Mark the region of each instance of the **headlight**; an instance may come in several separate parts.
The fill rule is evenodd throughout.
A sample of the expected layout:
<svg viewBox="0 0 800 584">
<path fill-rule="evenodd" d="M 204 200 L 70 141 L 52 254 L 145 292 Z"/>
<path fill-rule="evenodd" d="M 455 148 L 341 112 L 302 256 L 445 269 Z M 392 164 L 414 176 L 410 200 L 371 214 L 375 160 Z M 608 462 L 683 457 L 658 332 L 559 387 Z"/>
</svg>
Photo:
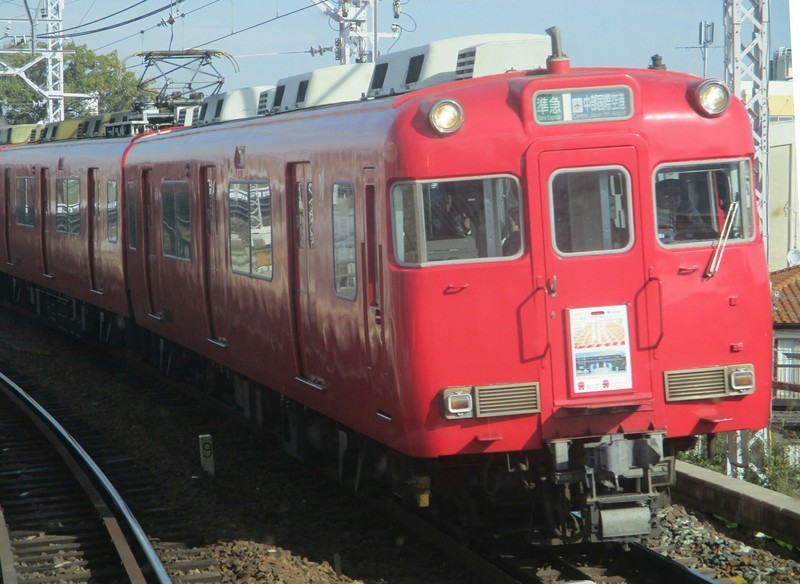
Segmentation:
<svg viewBox="0 0 800 584">
<path fill-rule="evenodd" d="M 730 379 L 731 389 L 735 392 L 739 393 L 748 391 L 753 389 L 755 382 L 753 369 L 734 369 L 730 374 Z"/>
<path fill-rule="evenodd" d="M 471 388 L 467 387 L 461 387 L 459 388 L 449 388 L 444 390 L 443 395 L 443 405 L 444 417 L 448 419 L 455 419 L 467 417 L 472 417 L 474 408 Z"/>
<path fill-rule="evenodd" d="M 462 125 L 464 121 L 464 116 L 463 109 L 458 102 L 451 99 L 444 99 L 435 103 L 429 112 L 429 121 L 433 129 L 440 134 L 449 134 L 457 131 Z"/>
<path fill-rule="evenodd" d="M 715 80 L 707 80 L 700 84 L 695 93 L 695 97 L 698 107 L 709 116 L 716 116 L 720 115 L 726 111 L 730 103 L 730 92 L 724 84 Z"/>
</svg>

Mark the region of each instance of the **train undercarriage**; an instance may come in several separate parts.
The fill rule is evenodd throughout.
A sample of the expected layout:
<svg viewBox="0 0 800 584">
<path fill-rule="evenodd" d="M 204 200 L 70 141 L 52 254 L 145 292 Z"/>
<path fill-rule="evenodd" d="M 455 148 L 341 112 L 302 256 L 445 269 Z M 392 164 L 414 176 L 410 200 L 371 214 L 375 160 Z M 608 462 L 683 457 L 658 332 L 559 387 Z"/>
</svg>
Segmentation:
<svg viewBox="0 0 800 584">
<path fill-rule="evenodd" d="M 669 488 L 674 482 L 674 453 L 690 444 L 686 441 L 672 442 L 659 432 L 631 436 L 618 434 L 592 439 L 551 441 L 544 451 L 450 457 L 432 460 L 409 458 L 391 450 L 289 399 L 125 320 L 98 308 L 2 274 L 4 300 L 31 311 L 56 328 L 130 351 L 170 378 L 179 379 L 229 406 L 230 412 L 255 429 L 274 432 L 290 455 L 332 469 L 339 481 L 359 490 L 378 483 L 389 487 L 395 496 L 449 527 L 464 542 L 511 536 L 535 545 L 554 545 L 584 542 L 641 541 L 657 533 L 656 512 L 669 502 Z"/>
</svg>

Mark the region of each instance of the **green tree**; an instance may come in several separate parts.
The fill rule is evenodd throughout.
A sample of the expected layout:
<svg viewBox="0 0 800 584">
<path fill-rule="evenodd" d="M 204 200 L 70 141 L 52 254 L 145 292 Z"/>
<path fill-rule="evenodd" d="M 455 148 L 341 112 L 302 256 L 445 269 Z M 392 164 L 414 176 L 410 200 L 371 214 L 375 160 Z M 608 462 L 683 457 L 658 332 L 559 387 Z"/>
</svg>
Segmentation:
<svg viewBox="0 0 800 584">
<path fill-rule="evenodd" d="M 134 100 L 139 96 L 137 76 L 125 70 L 115 51 L 104 55 L 98 55 L 83 45 L 70 44 L 65 47 L 64 66 L 64 89 L 66 93 L 94 93 L 98 95 L 100 113 L 131 110 Z M 8 123 L 16 124 L 42 121 L 46 118 L 47 101 L 18 76 L 0 76 L 0 108 Z M 65 103 L 65 118 L 79 118 L 89 115 L 89 102 L 75 98 L 66 98 Z M 29 79 L 41 87 L 45 86 L 46 65 L 43 60 L 26 71 Z M 17 67 L 30 60 L 30 53 L 1 55 L 4 62 Z"/>
</svg>

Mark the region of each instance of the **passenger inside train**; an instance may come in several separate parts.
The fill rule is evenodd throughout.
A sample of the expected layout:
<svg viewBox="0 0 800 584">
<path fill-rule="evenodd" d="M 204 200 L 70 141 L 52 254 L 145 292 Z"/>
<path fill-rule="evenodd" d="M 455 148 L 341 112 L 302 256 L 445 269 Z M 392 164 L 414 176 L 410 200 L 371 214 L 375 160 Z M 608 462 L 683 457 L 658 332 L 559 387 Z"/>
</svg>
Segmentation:
<svg viewBox="0 0 800 584">
<path fill-rule="evenodd" d="M 469 261 L 484 258 L 499 258 L 508 256 L 502 245 L 509 233 L 506 220 L 509 209 L 520 207 L 518 182 L 511 177 L 497 176 L 475 179 L 397 184 L 392 190 L 395 253 L 397 260 L 405 264 L 417 264 L 446 261 Z M 521 246 L 517 245 L 510 255 L 518 255 Z"/>
</svg>

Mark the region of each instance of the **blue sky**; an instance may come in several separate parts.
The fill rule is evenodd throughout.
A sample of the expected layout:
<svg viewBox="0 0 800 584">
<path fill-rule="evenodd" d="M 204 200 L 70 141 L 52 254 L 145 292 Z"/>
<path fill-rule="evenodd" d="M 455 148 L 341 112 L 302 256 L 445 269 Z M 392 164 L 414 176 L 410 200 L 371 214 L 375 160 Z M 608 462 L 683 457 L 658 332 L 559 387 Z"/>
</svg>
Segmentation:
<svg viewBox="0 0 800 584">
<path fill-rule="evenodd" d="M 708 53 L 708 75 L 722 78 L 724 54 L 723 0 L 673 0 L 658 2 L 651 0 L 549 0 L 402 0 L 402 16 L 398 21 L 392 18 L 392 0 L 379 0 L 379 30 L 388 32 L 392 22 L 404 29 L 398 40 L 381 40 L 380 52 L 396 51 L 453 36 L 491 32 L 542 33 L 553 24 L 561 29 L 564 48 L 574 66 L 617 66 L 646 67 L 652 54 L 661 54 L 668 69 L 703 74 L 702 56 L 698 46 L 698 26 L 701 21 L 715 22 L 715 41 Z M 168 21 L 170 0 L 65 0 L 64 29 L 83 24 L 76 32 L 100 28 L 138 17 L 164 7 L 160 12 L 108 31 L 73 37 L 75 41 L 101 53 L 116 50 L 121 59 L 140 51 L 192 48 L 197 46 L 224 51 L 235 58 L 239 71 L 225 59 L 216 63 L 219 72 L 226 77 L 225 89 L 275 83 L 279 78 L 317 68 L 336 64 L 330 52 L 313 57 L 308 53 L 310 46 L 332 46 L 336 34 L 327 16 L 307 0 L 184 0 L 173 7 L 174 24 L 158 26 L 162 18 Z M 789 45 L 788 0 L 770 0 L 771 50 Z M 0 0 L 0 21 L 25 17 L 24 0 Z M 4 26 L 6 34 L 24 34 L 23 22 Z M 111 19 L 97 20 L 133 5 L 137 5 Z M 127 62 L 136 73 L 141 60 L 134 57 Z M 252 26 L 271 19 L 275 21 L 258 26 Z M 29 0 L 34 7 L 39 0 Z"/>
</svg>

